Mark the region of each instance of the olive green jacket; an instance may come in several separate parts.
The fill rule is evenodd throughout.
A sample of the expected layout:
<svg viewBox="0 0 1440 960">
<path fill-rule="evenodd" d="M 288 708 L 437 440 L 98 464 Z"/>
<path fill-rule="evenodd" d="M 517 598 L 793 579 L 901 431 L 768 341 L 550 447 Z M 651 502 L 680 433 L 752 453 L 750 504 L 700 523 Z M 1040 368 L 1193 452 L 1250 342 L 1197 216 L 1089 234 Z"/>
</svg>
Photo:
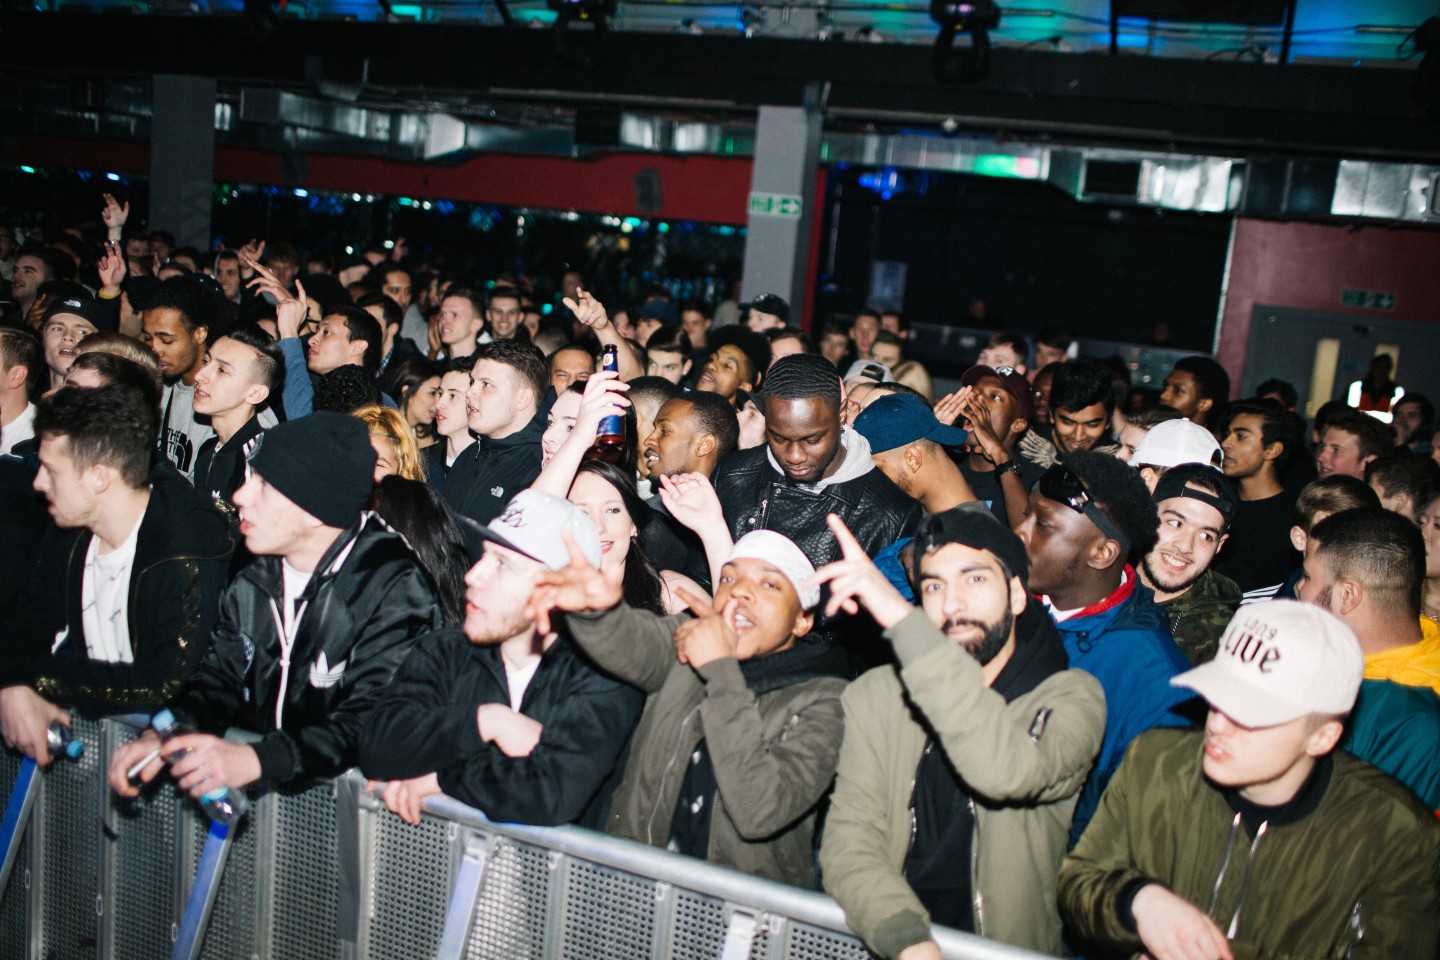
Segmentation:
<svg viewBox="0 0 1440 960">
<path fill-rule="evenodd" d="M 825 888 L 841 904 L 850 925 L 876 953 L 887 958 L 930 937 L 930 917 L 901 874 L 912 837 L 912 803 L 916 774 L 929 733 L 919 720 L 923 717 L 974 801 L 971 878 L 975 932 L 1011 944 L 1056 953 L 1061 949 L 1060 922 L 1055 903 L 1055 877 L 1064 854 L 1077 797 L 1099 752 L 1105 721 L 1104 695 L 1097 680 L 1076 669 L 1059 671 L 1010 703 L 984 684 L 979 663 L 917 610 L 887 633 L 901 666 L 874 668 L 850 685 L 844 696 L 846 727 L 835 791 L 822 840 L 820 859 Z"/>
<path fill-rule="evenodd" d="M 1196 666 L 1213 660 L 1218 650 L 1219 639 L 1241 602 L 1242 592 L 1236 583 L 1209 567 L 1185 594 L 1159 605 L 1166 615 L 1174 639 L 1191 664 Z"/>
<path fill-rule="evenodd" d="M 1128 917 L 1129 900 L 1145 877 L 1160 881 L 1189 902 L 1208 912 L 1226 932 L 1240 913 L 1230 945 L 1237 960 L 1434 960 L 1440 929 L 1440 827 L 1434 815 L 1395 780 L 1342 751 L 1335 751 L 1329 780 L 1313 809 L 1269 822 L 1257 842 L 1242 825 L 1236 833 L 1228 867 L 1224 864 L 1237 817 L 1224 795 L 1204 778 L 1202 731 L 1155 730 L 1133 741 L 1087 830 L 1059 873 L 1060 911 L 1087 958 L 1135 955 L 1142 947 Z"/>
<path fill-rule="evenodd" d="M 814 833 L 817 808 L 832 784 L 843 731 L 840 696 L 846 684 L 839 676 L 816 674 L 758 694 L 750 690 L 735 658 L 718 659 L 697 670 L 677 661 L 672 634 L 687 615 L 663 617 L 621 604 L 606 612 L 567 616 L 567 625 L 574 639 L 602 670 L 641 689 L 647 697 L 621 783 L 612 797 L 608 833 L 665 848 L 691 754 L 704 738 L 718 789 L 711 817 L 707 860 L 808 889 L 814 887 Z"/>
</svg>

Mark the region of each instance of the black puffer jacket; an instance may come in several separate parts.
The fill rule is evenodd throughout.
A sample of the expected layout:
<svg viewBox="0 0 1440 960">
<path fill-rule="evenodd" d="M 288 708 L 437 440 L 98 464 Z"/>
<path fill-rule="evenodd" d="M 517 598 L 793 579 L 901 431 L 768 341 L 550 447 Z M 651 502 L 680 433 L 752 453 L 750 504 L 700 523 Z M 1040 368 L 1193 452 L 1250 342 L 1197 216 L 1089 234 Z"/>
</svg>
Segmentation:
<svg viewBox="0 0 1440 960">
<path fill-rule="evenodd" d="M 900 538 L 911 535 L 921 516 L 920 506 L 874 467 L 868 444 L 860 434 L 848 429 L 842 434 L 847 457 L 833 478 L 816 485 L 801 485 L 788 482 L 783 472 L 771 462 L 766 445 L 734 453 L 722 462 L 713 481 L 733 538 L 737 539 L 754 530 L 769 529 L 785 535 L 799 546 L 817 568 L 842 557 L 839 545 L 826 524 L 826 514 L 835 513 L 843 520 L 870 557 Z"/>
<path fill-rule="evenodd" d="M 255 745 L 264 780 L 286 781 L 302 776 L 331 776 L 357 764 L 359 731 L 366 714 L 378 701 L 415 638 L 441 626 L 443 617 L 434 586 L 401 537 L 368 512 L 343 532 L 321 560 L 300 598 L 304 606 L 285 675 L 278 626 L 285 602 L 281 558 L 261 556 L 243 570 L 225 594 L 212 643 L 194 678 L 174 704 L 176 715 L 191 718 L 200 729 L 216 733 L 235 725 L 264 735 Z"/>
<path fill-rule="evenodd" d="M 63 530 L 49 524 L 41 543 L 40 554 L 27 585 L 16 600 L 6 624 L 7 650 L 0 672 L 0 683 L 27 683 L 49 700 L 97 714 L 154 710 L 177 693 L 196 668 L 209 641 L 234 546 L 225 521 L 169 462 L 158 457 L 150 475 L 151 498 L 139 527 L 127 601 L 127 623 L 133 662 L 100 662 L 89 658 L 83 627 L 82 596 L 85 559 L 94 535 L 85 527 Z"/>
</svg>

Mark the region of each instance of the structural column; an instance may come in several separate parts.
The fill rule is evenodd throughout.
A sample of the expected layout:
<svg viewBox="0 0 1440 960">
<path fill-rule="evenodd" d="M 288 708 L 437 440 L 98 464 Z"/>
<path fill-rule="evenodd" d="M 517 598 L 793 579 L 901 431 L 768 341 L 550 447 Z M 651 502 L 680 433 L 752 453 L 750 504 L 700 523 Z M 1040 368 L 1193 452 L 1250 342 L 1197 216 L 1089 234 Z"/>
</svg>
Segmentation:
<svg viewBox="0 0 1440 960">
<path fill-rule="evenodd" d="M 791 306 L 791 323 L 798 326 L 806 296 L 806 272 L 816 199 L 814 195 L 818 169 L 822 118 L 817 84 L 807 88 L 805 107 L 761 106 L 758 115 L 751 189 L 748 211 L 748 232 L 742 277 L 743 297 L 747 301 L 767 292 L 786 298 Z"/>
<path fill-rule="evenodd" d="M 163 229 L 175 234 L 178 244 L 207 250 L 211 241 L 212 185 L 214 177 L 214 125 L 217 85 L 214 79 L 174 75 L 156 75 L 153 79 L 149 225 L 151 229 Z"/>
</svg>

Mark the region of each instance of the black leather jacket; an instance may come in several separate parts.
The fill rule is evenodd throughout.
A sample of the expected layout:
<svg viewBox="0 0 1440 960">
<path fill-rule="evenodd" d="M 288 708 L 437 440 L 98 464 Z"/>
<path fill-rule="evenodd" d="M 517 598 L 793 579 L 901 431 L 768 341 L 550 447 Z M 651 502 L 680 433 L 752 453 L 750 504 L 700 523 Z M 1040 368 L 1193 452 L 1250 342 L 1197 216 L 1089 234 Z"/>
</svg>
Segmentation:
<svg viewBox="0 0 1440 960">
<path fill-rule="evenodd" d="M 321 560 L 300 598 L 305 605 L 289 657 L 288 676 L 283 668 L 279 625 L 285 601 L 281 558 L 261 556 L 243 570 L 222 598 L 220 619 L 199 670 L 173 706 L 177 715 L 191 718 L 200 729 L 218 733 L 232 725 L 264 735 L 255 745 L 264 779 L 278 781 L 334 775 L 357 764 L 359 731 L 366 714 L 380 699 L 395 670 L 416 638 L 442 625 L 443 614 L 433 585 L 401 537 L 368 512 L 343 532 Z M 275 712 L 283 692 L 279 723 Z"/>
<path fill-rule="evenodd" d="M 898 539 L 912 534 L 922 514 L 918 502 L 901 491 L 869 460 L 868 448 L 863 451 L 865 472 L 816 489 L 788 482 L 784 474 L 770 463 L 765 445 L 731 454 L 721 464 L 713 481 L 732 535 L 736 540 L 754 530 L 767 529 L 782 533 L 797 544 L 817 568 L 842 557 L 839 545 L 826 524 L 826 515 L 835 512 L 844 522 L 871 557 Z M 859 447 L 850 447 L 846 457 L 861 456 Z"/>
</svg>

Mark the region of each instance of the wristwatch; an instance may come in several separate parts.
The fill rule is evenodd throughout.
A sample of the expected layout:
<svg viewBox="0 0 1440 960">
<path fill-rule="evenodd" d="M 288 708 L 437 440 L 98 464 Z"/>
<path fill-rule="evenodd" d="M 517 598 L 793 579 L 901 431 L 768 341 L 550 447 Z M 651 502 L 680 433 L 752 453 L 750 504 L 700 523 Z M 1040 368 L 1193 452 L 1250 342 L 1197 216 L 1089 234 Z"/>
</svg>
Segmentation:
<svg viewBox="0 0 1440 960">
<path fill-rule="evenodd" d="M 1015 460 L 1011 459 L 1001 464 L 996 465 L 996 473 L 1012 473 L 1017 477 L 1021 477 L 1021 471 L 1019 465 Z"/>
</svg>

